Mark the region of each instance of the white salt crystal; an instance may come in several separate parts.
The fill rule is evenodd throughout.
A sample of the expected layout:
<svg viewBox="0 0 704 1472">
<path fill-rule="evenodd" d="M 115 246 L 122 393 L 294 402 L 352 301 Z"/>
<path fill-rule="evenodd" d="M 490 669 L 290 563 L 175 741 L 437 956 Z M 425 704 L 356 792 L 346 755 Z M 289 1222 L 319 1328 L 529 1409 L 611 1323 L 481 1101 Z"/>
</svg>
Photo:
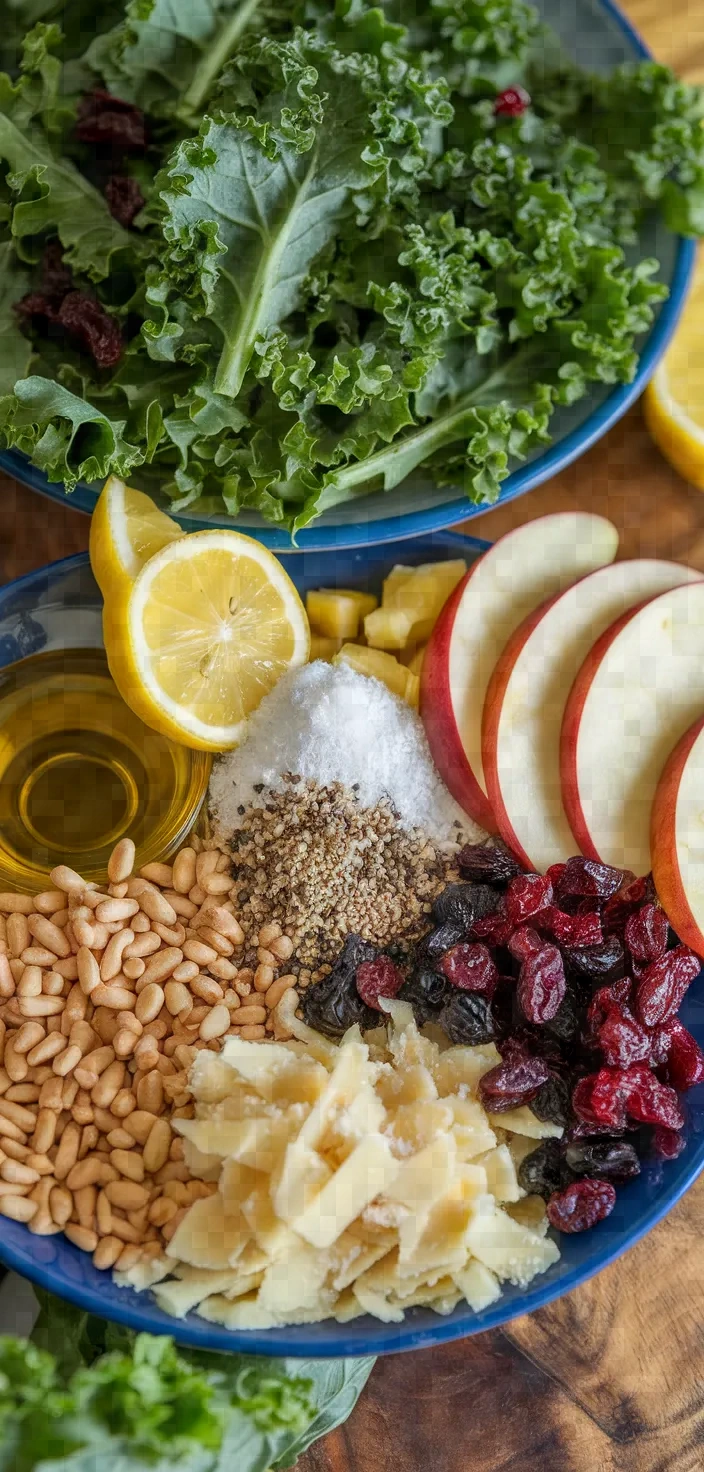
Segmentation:
<svg viewBox="0 0 704 1472">
<path fill-rule="evenodd" d="M 218 838 L 225 839 L 240 825 L 239 807 L 260 806 L 266 802 L 266 790 L 259 795 L 254 786 L 283 787 L 283 773 L 292 773 L 324 786 L 336 781 L 356 791 L 361 807 L 372 807 L 385 796 L 391 801 L 405 830 L 420 828 L 439 841 L 477 841 L 485 836 L 456 803 L 435 769 L 419 715 L 378 680 L 362 675 L 347 666 L 317 661 L 285 674 L 250 718 L 245 743 L 215 763 L 208 796 Z"/>
</svg>

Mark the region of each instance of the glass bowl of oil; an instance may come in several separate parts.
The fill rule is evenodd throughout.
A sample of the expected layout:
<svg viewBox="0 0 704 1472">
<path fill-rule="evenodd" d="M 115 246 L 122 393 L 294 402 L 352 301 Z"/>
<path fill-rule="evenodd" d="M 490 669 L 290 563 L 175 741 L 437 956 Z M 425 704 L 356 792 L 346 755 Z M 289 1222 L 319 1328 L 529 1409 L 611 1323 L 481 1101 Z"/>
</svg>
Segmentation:
<svg viewBox="0 0 704 1472">
<path fill-rule="evenodd" d="M 36 891 L 47 887 L 47 875 L 57 863 L 67 863 L 91 880 L 104 880 L 110 851 L 126 835 L 135 841 L 139 866 L 174 853 L 196 823 L 207 789 L 212 759 L 206 754 L 181 747 L 146 727 L 123 702 L 109 674 L 102 638 L 102 599 L 85 554 L 51 564 L 0 589 L 0 890 Z"/>
</svg>

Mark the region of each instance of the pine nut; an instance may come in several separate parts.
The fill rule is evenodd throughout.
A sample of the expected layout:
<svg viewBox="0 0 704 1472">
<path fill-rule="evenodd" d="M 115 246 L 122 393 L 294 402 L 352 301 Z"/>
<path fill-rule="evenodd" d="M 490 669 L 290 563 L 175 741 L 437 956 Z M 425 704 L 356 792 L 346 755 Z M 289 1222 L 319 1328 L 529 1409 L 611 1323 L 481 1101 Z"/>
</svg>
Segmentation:
<svg viewBox="0 0 704 1472">
<path fill-rule="evenodd" d="M 192 848 L 187 846 L 180 850 L 174 861 L 172 872 L 172 878 L 173 888 L 180 893 L 186 895 L 196 882 L 197 874 L 197 860 L 195 852 Z"/>
<path fill-rule="evenodd" d="M 106 924 L 114 922 L 129 920 L 132 916 L 136 915 L 140 908 L 138 901 L 132 898 L 117 899 L 113 898 L 107 898 L 102 900 L 95 910 L 95 914 L 98 921 Z"/>
<path fill-rule="evenodd" d="M 211 962 L 208 968 L 211 975 L 219 980 L 224 982 L 233 981 L 237 975 L 237 967 L 223 957 L 219 957 L 216 961 Z"/>
<path fill-rule="evenodd" d="M 172 884 L 173 871 L 172 866 L 162 862 L 151 862 L 139 868 L 139 877 L 161 888 L 170 888 Z"/>
<path fill-rule="evenodd" d="M 4 954 L 0 954 L 0 999 L 6 999 L 14 995 L 16 983 L 13 975 L 8 957 Z"/>
<path fill-rule="evenodd" d="M 66 1077 L 75 1067 L 81 1061 L 82 1055 L 81 1048 L 77 1045 L 70 1045 L 60 1054 L 55 1057 L 52 1064 L 53 1072 L 62 1077 Z"/>
<path fill-rule="evenodd" d="M 66 1126 L 62 1133 L 54 1165 L 55 1175 L 58 1181 L 63 1181 L 76 1163 L 80 1141 L 80 1127 L 71 1120 Z"/>
<path fill-rule="evenodd" d="M 112 1113 L 119 1119 L 124 1120 L 129 1117 L 136 1108 L 136 1099 L 134 1093 L 129 1088 L 122 1088 L 118 1093 L 113 1101 L 111 1108 Z"/>
<path fill-rule="evenodd" d="M 289 960 L 293 953 L 294 949 L 294 944 L 291 938 L 285 935 L 283 935 L 273 941 L 270 948 L 276 958 L 280 961 Z"/>
<path fill-rule="evenodd" d="M 136 934 L 140 934 L 149 932 L 151 928 L 151 923 L 147 915 L 140 911 L 133 917 L 130 923 L 131 927 Z"/>
<path fill-rule="evenodd" d="M 164 945 L 175 947 L 181 947 L 185 941 L 187 933 L 185 927 L 181 924 L 177 922 L 174 926 L 167 926 L 157 921 L 153 921 L 153 927 L 155 932 L 159 937 Z"/>
<path fill-rule="evenodd" d="M 137 1036 L 131 1029 L 125 1028 L 121 1028 L 115 1035 L 113 1039 L 113 1047 L 117 1058 L 124 1060 L 130 1057 L 134 1050 L 137 1040 Z"/>
<path fill-rule="evenodd" d="M 85 1187 L 94 1185 L 100 1181 L 102 1173 L 102 1164 L 96 1155 L 90 1155 L 79 1161 L 73 1166 L 66 1179 L 66 1186 L 72 1191 L 80 1190 Z"/>
<path fill-rule="evenodd" d="M 136 935 L 135 939 L 126 949 L 124 955 L 126 959 L 143 958 L 152 954 L 160 949 L 160 939 L 150 928 L 146 933 Z"/>
<path fill-rule="evenodd" d="M 106 1069 L 92 1089 L 91 1094 L 92 1102 L 102 1108 L 108 1108 L 123 1085 L 125 1074 L 125 1066 L 121 1061 L 116 1059 Z"/>
<path fill-rule="evenodd" d="M 276 921 L 272 921 L 265 924 L 259 929 L 257 937 L 258 946 L 269 946 L 270 942 L 278 938 L 282 933 L 280 925 Z"/>
<path fill-rule="evenodd" d="M 172 1137 L 172 1131 L 169 1122 L 165 1119 L 157 1119 L 149 1135 L 143 1151 L 143 1157 L 144 1167 L 151 1176 L 162 1168 L 168 1160 Z"/>
<path fill-rule="evenodd" d="M 163 989 L 155 982 L 148 982 L 137 999 L 135 1010 L 136 1017 L 145 1026 L 156 1019 L 164 1006 L 165 996 Z"/>
<path fill-rule="evenodd" d="M 34 1114 L 28 1109 L 17 1103 L 9 1101 L 6 1097 L 1 1097 L 0 1102 L 0 1129 L 4 1121 L 8 1120 L 22 1131 L 31 1133 L 34 1129 L 36 1122 Z"/>
<path fill-rule="evenodd" d="M 172 980 L 164 986 L 164 1000 L 169 1013 L 173 1016 L 178 1016 L 184 1009 L 189 1007 L 191 999 L 188 989 L 182 981 Z"/>
<path fill-rule="evenodd" d="M 38 1153 L 43 1153 L 49 1150 L 53 1144 L 57 1125 L 57 1115 L 53 1110 L 46 1108 L 39 1108 L 35 1128 L 31 1140 L 33 1150 Z"/>
<path fill-rule="evenodd" d="M 87 1054 L 100 1045 L 100 1040 L 92 1027 L 88 1022 L 79 1019 L 72 1022 L 69 1037 L 69 1043 L 80 1047 L 82 1054 Z"/>
<path fill-rule="evenodd" d="M 53 952 L 40 946 L 29 946 L 22 954 L 20 958 L 26 966 L 32 965 L 36 965 L 41 968 L 52 967 L 57 958 Z"/>
<path fill-rule="evenodd" d="M 125 977 L 130 980 L 137 980 L 143 975 L 145 968 L 145 963 L 141 958 L 136 957 L 123 960 L 122 967 L 123 973 Z"/>
<path fill-rule="evenodd" d="M 53 1110 L 58 1114 L 62 1106 L 63 1081 L 52 1074 L 52 1076 L 42 1085 L 39 1098 L 39 1105 L 40 1109 L 45 1108 Z"/>
<path fill-rule="evenodd" d="M 201 941 L 194 938 L 190 938 L 184 943 L 183 950 L 184 956 L 190 961 L 196 963 L 197 966 L 206 966 L 212 961 L 217 959 L 218 953 L 215 949 L 206 945 Z"/>
<path fill-rule="evenodd" d="M 133 868 L 135 857 L 135 844 L 130 838 L 126 837 L 119 841 L 113 850 L 108 862 L 107 871 L 109 881 L 114 884 L 119 884 L 129 879 Z"/>
<path fill-rule="evenodd" d="M 117 1128 L 110 1131 L 107 1137 L 107 1144 L 113 1149 L 131 1150 L 135 1143 L 134 1139 L 123 1128 Z"/>
<path fill-rule="evenodd" d="M 76 871 L 65 865 L 59 865 L 52 870 L 50 876 L 51 882 L 57 889 L 69 894 L 74 891 L 83 891 L 86 887 L 86 882 Z"/>
<path fill-rule="evenodd" d="M 0 1213 L 13 1220 L 24 1223 L 29 1223 L 39 1209 L 37 1203 L 29 1198 L 17 1196 L 7 1196 L 3 1194 L 0 1198 Z"/>
<path fill-rule="evenodd" d="M 121 1254 L 124 1250 L 123 1245 L 119 1238 L 109 1235 L 102 1238 L 95 1249 L 92 1260 L 95 1267 L 100 1270 L 108 1270 L 114 1267 Z"/>
<path fill-rule="evenodd" d="M 84 995 L 89 996 L 101 982 L 100 969 L 98 963 L 91 950 L 86 946 L 81 946 L 77 954 L 78 979 Z"/>
<path fill-rule="evenodd" d="M 82 1227 L 89 1230 L 93 1230 L 95 1225 L 96 1205 L 98 1193 L 95 1186 L 87 1186 L 79 1189 L 74 1196 L 75 1209 Z"/>
<path fill-rule="evenodd" d="M 148 1210 L 148 1219 L 153 1226 L 162 1227 L 173 1218 L 178 1209 L 176 1202 L 164 1196 L 162 1196 L 153 1201 Z"/>
<path fill-rule="evenodd" d="M 173 925 L 177 923 L 177 915 L 170 903 L 156 890 L 147 889 L 140 896 L 140 903 L 142 911 L 153 921 L 157 921 L 165 925 Z"/>
<path fill-rule="evenodd" d="M 0 893 L 0 911 L 9 916 L 13 914 L 20 914 L 27 915 L 31 914 L 34 908 L 34 902 L 32 897 L 24 895 L 8 893 Z"/>
<path fill-rule="evenodd" d="M 271 950 L 260 946 L 257 951 L 257 956 L 258 962 L 262 965 L 276 969 L 277 965 L 277 959 Z"/>
<path fill-rule="evenodd" d="M 203 904 L 207 897 L 205 892 L 199 884 L 196 884 L 188 893 L 188 897 L 197 907 Z"/>
<path fill-rule="evenodd" d="M 121 1180 L 109 1183 L 105 1188 L 105 1194 L 112 1205 L 126 1211 L 138 1210 L 149 1203 L 149 1191 L 143 1185 L 129 1180 L 121 1179 Z"/>
<path fill-rule="evenodd" d="M 112 1221 L 111 1230 L 112 1234 L 119 1237 L 124 1243 L 133 1244 L 137 1243 L 140 1238 L 140 1234 L 128 1220 L 113 1216 Z"/>
<path fill-rule="evenodd" d="M 238 1031 L 243 1040 L 254 1041 L 259 1041 L 266 1037 L 266 1028 L 262 1025 L 248 1025 L 243 1027 Z"/>
<path fill-rule="evenodd" d="M 60 890 L 54 889 L 42 892 L 34 896 L 34 910 L 39 913 L 44 915 L 53 916 L 57 911 L 61 911 L 65 905 L 65 894 Z"/>
<path fill-rule="evenodd" d="M 28 925 L 29 933 L 44 947 L 56 957 L 65 958 L 71 953 L 71 948 L 64 932 L 48 918 L 39 914 L 29 916 Z"/>
<path fill-rule="evenodd" d="M 218 1005 L 213 1008 L 200 1024 L 199 1035 L 203 1040 L 208 1041 L 223 1036 L 228 1031 L 230 1024 L 230 1015 L 228 1009 L 223 1005 Z"/>
<path fill-rule="evenodd" d="M 96 1124 L 89 1122 L 82 1127 L 81 1142 L 79 1148 L 79 1162 L 84 1160 L 90 1153 L 97 1148 L 99 1140 L 99 1134 Z"/>
<path fill-rule="evenodd" d="M 228 894 L 232 886 L 232 876 L 215 872 L 204 879 L 202 883 L 202 887 L 208 896 L 213 896 L 218 897 Z"/>
<path fill-rule="evenodd" d="M 70 1242 L 82 1251 L 93 1254 L 98 1246 L 98 1238 L 96 1232 L 91 1228 L 69 1222 L 64 1229 L 64 1233 Z"/>
<path fill-rule="evenodd" d="M 275 974 L 274 970 L 271 966 L 259 964 L 254 973 L 254 983 L 255 989 L 259 992 L 267 992 L 273 983 Z"/>
<path fill-rule="evenodd" d="M 265 1022 L 267 1014 L 265 1007 L 260 1005 L 244 1005 L 238 1010 L 235 1022 L 238 1027 L 242 1026 L 255 1025 Z"/>
<path fill-rule="evenodd" d="M 138 1108 L 154 1114 L 160 1114 L 163 1108 L 164 1095 L 162 1078 L 156 1069 L 152 1069 L 138 1082 L 136 1092 Z"/>
<path fill-rule="evenodd" d="M 110 1158 L 111 1163 L 121 1176 L 133 1182 L 140 1184 L 144 1181 L 145 1167 L 143 1158 L 133 1150 L 116 1148 L 111 1151 Z"/>
<path fill-rule="evenodd" d="M 11 956 L 19 958 L 22 952 L 30 946 L 30 934 L 27 916 L 23 913 L 13 913 L 8 918 L 6 928 L 8 951 Z"/>
<path fill-rule="evenodd" d="M 231 1011 L 238 1009 L 241 1005 L 239 995 L 233 989 L 227 989 L 223 998 L 224 1005 Z"/>
<path fill-rule="evenodd" d="M 150 1034 L 138 1041 L 134 1051 L 135 1059 L 140 1070 L 146 1072 L 156 1067 L 159 1055 L 157 1041 Z"/>
<path fill-rule="evenodd" d="M 197 997 L 211 1006 L 217 1005 L 223 999 L 223 990 L 218 982 L 201 974 L 191 984 L 191 992 Z"/>
<path fill-rule="evenodd" d="M 94 1124 L 94 1112 L 89 1092 L 83 1088 L 80 1088 L 72 1107 L 72 1115 L 74 1120 L 83 1127 Z"/>
<path fill-rule="evenodd" d="M 94 948 L 96 943 L 95 936 L 96 928 L 91 921 L 77 916 L 71 923 L 71 933 L 79 947 Z"/>
<path fill-rule="evenodd" d="M 109 1235 L 112 1231 L 113 1218 L 112 1215 L 112 1209 L 103 1189 L 97 1195 L 95 1211 L 98 1232 L 103 1236 Z"/>
<path fill-rule="evenodd" d="M 145 1144 L 156 1120 L 157 1116 L 149 1111 L 139 1108 L 128 1116 L 124 1123 L 125 1130 L 140 1146 Z"/>
<path fill-rule="evenodd" d="M 25 1022 L 14 1035 L 13 1043 L 16 1054 L 28 1054 L 45 1036 L 45 1030 L 39 1022 Z"/>
<path fill-rule="evenodd" d="M 73 955 L 63 960 L 57 960 L 54 966 L 54 971 L 68 980 L 75 982 L 78 978 L 78 969 L 77 956 Z"/>
<path fill-rule="evenodd" d="M 118 883 L 114 883 L 110 882 L 108 886 L 108 896 L 115 898 L 125 898 L 128 894 L 128 881 L 123 881 Z"/>
<path fill-rule="evenodd" d="M 234 944 L 221 933 L 209 926 L 199 927 L 199 934 L 200 938 L 215 949 L 220 956 L 228 957 L 232 955 L 235 948 Z"/>
<path fill-rule="evenodd" d="M 44 995 L 55 996 L 62 996 L 64 992 L 65 981 L 63 977 L 52 969 L 44 975 L 42 987 L 42 991 Z"/>
<path fill-rule="evenodd" d="M 197 906 L 192 903 L 185 894 L 181 894 L 173 890 L 168 890 L 164 892 L 164 896 L 171 905 L 179 918 L 183 921 L 190 921 L 197 913 Z"/>
<path fill-rule="evenodd" d="M 264 1003 L 267 1009 L 271 1010 L 276 1007 L 286 992 L 291 988 L 296 986 L 297 978 L 294 974 L 289 974 L 278 977 L 267 990 L 264 997 Z"/>
<path fill-rule="evenodd" d="M 115 985 L 105 985 L 101 983 L 90 994 L 95 1005 L 105 1007 L 112 1011 L 133 1010 L 135 1003 L 135 995 L 125 988 Z"/>
<path fill-rule="evenodd" d="M 17 987 L 17 993 L 18 997 L 37 997 L 41 995 L 43 979 L 40 966 L 26 966 Z"/>
<path fill-rule="evenodd" d="M 20 1185 L 28 1186 L 35 1185 L 40 1179 L 40 1174 L 23 1163 L 12 1159 L 5 1159 L 0 1166 L 0 1176 L 4 1181 Z"/>
<path fill-rule="evenodd" d="M 142 1250 L 141 1246 L 134 1244 L 127 1244 L 123 1249 L 115 1265 L 115 1271 L 126 1272 L 133 1268 L 141 1260 L 142 1254 Z"/>
<path fill-rule="evenodd" d="M 105 949 L 100 964 L 100 977 L 103 982 L 109 982 L 121 972 L 123 952 L 135 939 L 134 933 L 128 926 L 112 936 Z"/>
<path fill-rule="evenodd" d="M 64 1001 L 63 997 L 38 995 L 39 996 L 24 996 L 19 999 L 19 1009 L 22 1016 L 28 1018 L 48 1017 L 57 1016 L 64 1011 Z"/>
<path fill-rule="evenodd" d="M 169 978 L 174 970 L 183 961 L 183 952 L 180 948 L 170 947 L 161 951 L 149 961 L 141 979 L 145 986 L 152 982 L 160 983 Z"/>
<path fill-rule="evenodd" d="M 203 887 L 205 879 L 216 871 L 217 864 L 219 856 L 219 850 L 213 848 L 201 852 L 197 855 L 196 862 L 196 879 L 198 884 Z"/>
<path fill-rule="evenodd" d="M 7 1038 L 5 1046 L 3 1064 L 12 1082 L 22 1082 L 29 1072 L 29 1066 L 24 1056 L 15 1053 L 11 1038 Z"/>
</svg>

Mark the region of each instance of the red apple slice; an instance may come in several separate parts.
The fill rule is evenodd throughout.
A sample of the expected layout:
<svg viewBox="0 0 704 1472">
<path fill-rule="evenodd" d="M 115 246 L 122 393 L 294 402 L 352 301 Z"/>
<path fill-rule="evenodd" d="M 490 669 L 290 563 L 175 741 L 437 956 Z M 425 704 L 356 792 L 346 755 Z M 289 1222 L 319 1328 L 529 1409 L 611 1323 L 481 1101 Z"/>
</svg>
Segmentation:
<svg viewBox="0 0 704 1472">
<path fill-rule="evenodd" d="M 598 639 L 580 670 L 567 700 L 560 741 L 563 804 L 579 847 L 586 856 L 642 874 L 650 870 L 650 818 L 657 784 L 670 751 L 704 709 L 704 581 L 696 581 L 664 593 L 619 619 Z"/>
<path fill-rule="evenodd" d="M 563 808 L 560 778 L 560 735 L 566 702 L 576 675 L 598 637 L 627 610 L 664 591 L 701 577 L 698 572 L 673 562 L 641 559 L 611 564 L 594 571 L 530 614 L 512 635 L 491 677 L 484 707 L 483 732 L 483 763 L 488 795 L 500 833 L 526 867 L 544 872 L 551 864 L 566 860 L 574 853 L 575 841 Z"/>
<path fill-rule="evenodd" d="M 421 686 L 421 713 L 436 766 L 456 800 L 479 825 L 492 832 L 498 830 L 487 795 L 482 761 L 481 722 L 486 691 L 494 666 L 513 631 L 533 609 L 580 577 L 614 560 L 618 543 L 617 530 L 607 519 L 587 513 L 559 513 L 534 520 L 508 533 L 475 562 L 445 605 L 429 642 L 424 659 Z"/>
<path fill-rule="evenodd" d="M 682 941 L 704 958 L 704 719 L 699 719 L 683 736 L 668 759 L 657 787 L 651 817 L 651 847 L 653 876 L 658 894 L 672 926 Z"/>
</svg>

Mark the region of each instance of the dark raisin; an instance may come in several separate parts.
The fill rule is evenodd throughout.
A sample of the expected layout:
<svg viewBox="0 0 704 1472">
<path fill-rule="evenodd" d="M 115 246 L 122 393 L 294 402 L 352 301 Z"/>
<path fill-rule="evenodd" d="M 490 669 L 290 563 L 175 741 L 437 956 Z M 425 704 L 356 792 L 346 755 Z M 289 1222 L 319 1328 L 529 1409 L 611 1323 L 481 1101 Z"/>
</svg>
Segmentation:
<svg viewBox="0 0 704 1472">
<path fill-rule="evenodd" d="M 379 1013 L 366 1006 L 358 994 L 356 983 L 356 970 L 363 962 L 375 959 L 378 954 L 377 948 L 357 935 L 348 935 L 341 952 L 328 976 L 303 991 L 301 1002 L 304 1019 L 310 1026 L 327 1036 L 338 1037 L 357 1023 L 363 1031 L 378 1026 Z"/>
<path fill-rule="evenodd" d="M 99 368 L 115 367 L 122 355 L 123 343 L 120 326 L 97 300 L 79 291 L 73 291 L 64 298 L 59 308 L 57 320 L 69 334 L 90 352 Z"/>
<path fill-rule="evenodd" d="M 686 1147 L 686 1139 L 677 1131 L 663 1126 L 659 1126 L 654 1129 L 652 1140 L 652 1147 L 656 1157 L 667 1160 L 674 1160 L 681 1154 Z"/>
<path fill-rule="evenodd" d="M 53 299 L 43 292 L 35 291 L 27 294 L 13 304 L 13 310 L 19 319 L 30 326 L 37 326 L 43 322 L 52 323 L 57 321 L 58 308 Z"/>
<path fill-rule="evenodd" d="M 412 1006 L 417 1023 L 421 1026 L 426 1022 L 437 1018 L 450 992 L 449 984 L 438 972 L 427 970 L 417 971 L 406 981 L 398 994 L 398 999 L 407 1002 Z"/>
<path fill-rule="evenodd" d="M 531 1102 L 531 1110 L 539 1120 L 564 1126 L 570 1122 L 573 1116 L 569 1086 L 565 1080 L 553 1075 L 540 1089 Z"/>
<path fill-rule="evenodd" d="M 127 229 L 131 226 L 135 218 L 143 208 L 145 204 L 145 200 L 137 180 L 131 176 L 114 174 L 110 176 L 105 186 L 104 193 L 111 215 Z"/>
<path fill-rule="evenodd" d="M 696 955 L 685 946 L 679 945 L 650 964 L 637 984 L 635 1002 L 636 1013 L 646 1027 L 654 1028 L 666 1022 L 676 1014 L 691 983 L 699 973 L 701 964 Z"/>
<path fill-rule="evenodd" d="M 537 874 L 521 874 L 511 880 L 506 893 L 506 914 L 516 928 L 536 916 L 550 904 L 552 899 L 552 886 L 548 877 Z"/>
<path fill-rule="evenodd" d="M 584 1177 L 551 1196 L 547 1206 L 548 1219 L 553 1228 L 565 1233 L 575 1233 L 590 1229 L 597 1223 L 609 1216 L 616 1202 L 616 1192 L 611 1182 Z"/>
<path fill-rule="evenodd" d="M 543 1060 L 516 1049 L 509 1057 L 502 1058 L 502 1062 L 482 1076 L 479 1085 L 479 1094 L 484 1107 L 491 1113 L 505 1112 L 529 1103 L 550 1076 L 549 1068 Z"/>
<path fill-rule="evenodd" d="M 546 1200 L 560 1188 L 562 1176 L 561 1171 L 562 1167 L 560 1145 L 556 1139 L 547 1139 L 521 1161 L 517 1173 L 519 1185 L 528 1194 L 541 1196 Z"/>
<path fill-rule="evenodd" d="M 464 938 L 466 932 L 463 926 L 454 922 L 447 922 L 425 935 L 416 947 L 416 962 L 419 967 L 432 966 L 436 965 L 447 952 Z"/>
<path fill-rule="evenodd" d="M 636 1177 L 640 1172 L 640 1164 L 636 1150 L 632 1145 L 622 1140 L 605 1139 L 593 1141 L 576 1141 L 567 1144 L 565 1151 L 565 1160 L 571 1171 L 578 1176 L 588 1175 L 593 1177 L 620 1182 Z"/>
<path fill-rule="evenodd" d="M 475 992 L 454 991 L 447 1001 L 438 1019 L 439 1024 L 453 1044 L 475 1046 L 492 1041 L 497 1037 L 497 1028 L 491 1005 L 487 997 Z"/>
<path fill-rule="evenodd" d="M 577 856 L 568 860 L 560 877 L 557 892 L 559 898 L 565 896 L 591 896 L 606 901 L 621 887 L 623 880 L 623 871 L 602 863 Z"/>
<path fill-rule="evenodd" d="M 541 950 L 526 957 L 521 964 L 517 994 L 520 1009 L 526 1019 L 535 1024 L 542 1024 L 551 1020 L 556 1016 L 566 992 L 566 983 L 562 955 L 556 946 L 546 945 Z"/>
<path fill-rule="evenodd" d="M 694 1038 L 676 1017 L 668 1026 L 669 1044 L 666 1061 L 667 1080 L 677 1091 L 684 1092 L 704 1081 L 704 1053 Z"/>
<path fill-rule="evenodd" d="M 544 1024 L 545 1031 L 561 1042 L 569 1042 L 577 1036 L 580 1026 L 580 1014 L 578 997 L 574 986 L 567 982 L 563 999 L 554 1017 Z"/>
<path fill-rule="evenodd" d="M 462 990 L 481 993 L 491 998 L 497 985 L 499 973 L 496 965 L 487 947 L 480 943 L 471 943 L 465 942 L 454 947 L 444 955 L 440 963 L 440 968 L 451 985 Z"/>
<path fill-rule="evenodd" d="M 523 873 L 522 867 L 506 847 L 500 844 L 483 843 L 464 846 L 459 854 L 457 862 L 463 877 L 476 882 L 499 886 L 504 886 L 515 876 Z"/>
<path fill-rule="evenodd" d="M 617 936 L 611 936 L 601 945 L 586 949 L 578 948 L 570 948 L 566 950 L 565 957 L 572 971 L 593 981 L 601 983 L 620 979 L 624 975 L 625 967 L 625 954 L 623 944 Z"/>
<path fill-rule="evenodd" d="M 500 902 L 500 896 L 495 889 L 486 884 L 469 883 L 449 883 L 434 901 L 432 907 L 433 916 L 439 926 L 449 922 L 464 926 L 466 933 L 470 930 L 475 921 L 496 911 Z"/>
<path fill-rule="evenodd" d="M 64 262 L 62 245 L 58 239 L 54 239 L 45 246 L 42 256 L 41 269 L 41 283 L 43 292 L 58 303 L 72 290 L 74 285 L 72 271 Z"/>
<path fill-rule="evenodd" d="M 369 1007 L 377 1011 L 384 1011 L 379 1005 L 380 998 L 396 998 L 403 985 L 404 979 L 403 974 L 395 965 L 391 958 L 385 955 L 380 955 L 372 960 L 362 962 L 358 967 L 356 973 L 356 986 L 362 1001 Z"/>
<path fill-rule="evenodd" d="M 146 128 L 144 115 L 137 107 L 114 96 L 102 89 L 97 88 L 81 99 L 78 108 L 75 135 L 80 142 L 107 147 L 114 153 L 129 152 L 144 152 L 147 143 Z"/>
</svg>

